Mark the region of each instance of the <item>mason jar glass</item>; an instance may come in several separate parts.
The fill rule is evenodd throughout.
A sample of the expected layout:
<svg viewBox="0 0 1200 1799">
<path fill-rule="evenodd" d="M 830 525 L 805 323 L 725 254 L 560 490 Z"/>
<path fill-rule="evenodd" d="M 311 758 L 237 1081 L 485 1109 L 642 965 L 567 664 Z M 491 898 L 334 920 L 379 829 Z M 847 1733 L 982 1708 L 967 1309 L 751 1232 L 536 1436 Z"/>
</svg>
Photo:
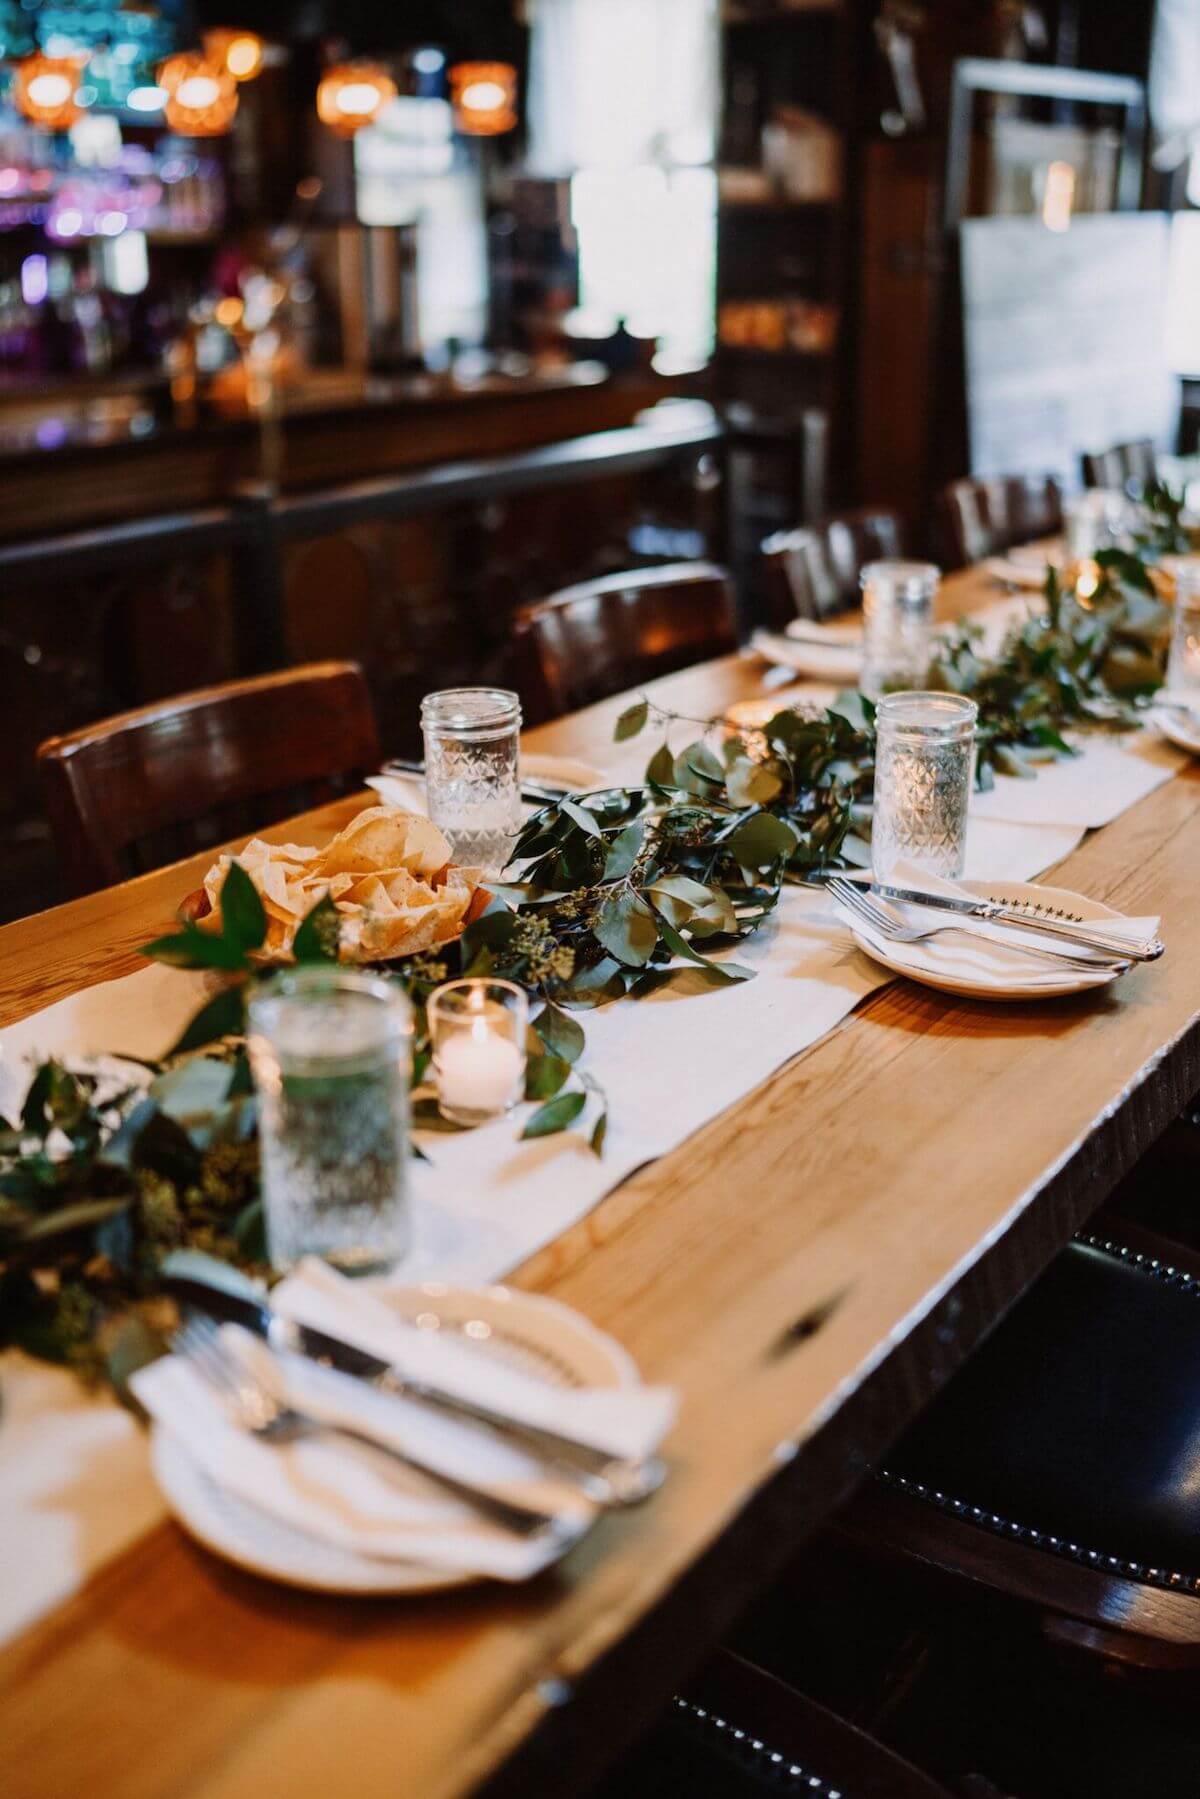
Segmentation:
<svg viewBox="0 0 1200 1799">
<path fill-rule="evenodd" d="M 496 688 L 459 688 L 426 695 L 421 707 L 429 816 L 448 839 L 456 864 L 483 869 L 485 875 L 498 876 L 508 861 L 521 821 L 519 761 L 520 703 L 517 693 Z"/>
<path fill-rule="evenodd" d="M 902 863 L 919 871 L 955 879 L 963 875 L 977 708 L 974 702 L 961 696 L 937 692 L 915 691 L 889 694 L 879 701 L 876 714 L 875 782 L 872 827 L 872 869 L 876 880 L 893 881 Z"/>
<path fill-rule="evenodd" d="M 1067 566 L 1094 559 L 1098 551 L 1116 547 L 1123 541 L 1131 522 L 1132 506 L 1126 495 L 1117 489 L 1093 488 L 1065 498 L 1063 502 L 1063 547 Z"/>
<path fill-rule="evenodd" d="M 1166 686 L 1169 691 L 1195 699 L 1200 693 L 1200 557 L 1179 557 L 1172 562 L 1175 585 L 1175 598 L 1172 640 L 1167 671 Z"/>
<path fill-rule="evenodd" d="M 859 575 L 863 601 L 863 663 L 860 690 L 873 700 L 892 690 L 910 690 L 927 681 L 933 646 L 933 608 L 941 571 L 934 564 L 893 560 L 869 562 Z"/>
<path fill-rule="evenodd" d="M 261 1173 L 268 1251 L 273 1267 L 283 1270 L 312 1253 L 349 1272 L 368 1272 L 393 1265 L 409 1248 L 410 1224 L 407 1200 L 408 1108 L 412 1045 L 411 1008 L 397 983 L 362 971 L 313 964 L 285 971 L 260 983 L 248 1006 L 248 1049 L 258 1095 Z"/>
</svg>

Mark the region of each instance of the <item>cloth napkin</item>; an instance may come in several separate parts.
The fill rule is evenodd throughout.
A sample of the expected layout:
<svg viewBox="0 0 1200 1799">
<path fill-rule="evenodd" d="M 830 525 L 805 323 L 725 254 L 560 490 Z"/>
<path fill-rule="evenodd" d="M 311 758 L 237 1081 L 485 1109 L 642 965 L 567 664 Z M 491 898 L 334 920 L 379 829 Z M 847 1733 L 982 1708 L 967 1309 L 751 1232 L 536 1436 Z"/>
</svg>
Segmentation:
<svg viewBox="0 0 1200 1799">
<path fill-rule="evenodd" d="M 184 1359 L 172 1355 L 135 1375 L 133 1389 L 154 1420 L 177 1438 L 210 1478 L 250 1503 L 314 1537 L 377 1559 L 411 1561 L 513 1581 L 529 1578 L 561 1553 L 565 1545 L 529 1540 L 485 1519 L 388 1454 L 330 1432 L 272 1446 L 236 1427 L 205 1382 Z M 655 1451 L 676 1415 L 672 1390 L 630 1385 L 582 1389 L 555 1388 L 501 1362 L 481 1345 L 407 1325 L 383 1301 L 315 1259 L 308 1259 L 272 1292 L 274 1309 L 392 1363 L 402 1372 L 531 1424 L 558 1429 L 618 1457 L 639 1460 Z M 236 1327 L 225 1326 L 222 1341 L 273 1390 L 282 1390 L 287 1402 L 324 1423 L 354 1425 L 449 1476 L 463 1478 L 499 1496 L 534 1502 L 566 1527 L 571 1542 L 592 1523 L 596 1511 L 575 1485 L 511 1442 L 427 1405 L 382 1390 L 302 1356 L 277 1353 Z"/>
<path fill-rule="evenodd" d="M 861 644 L 848 643 L 843 639 L 828 640 L 825 636 L 798 640 L 790 636 L 759 629 L 752 634 L 749 645 L 751 652 L 780 667 L 784 667 L 816 679 L 842 683 L 856 683 L 861 671 L 862 659 Z"/>
<path fill-rule="evenodd" d="M 1049 559 L 1042 554 L 1040 561 L 1027 560 L 1011 554 L 1007 557 L 997 556 L 986 559 L 983 566 L 989 575 L 1007 585 L 1040 592 L 1044 586 Z"/>
<path fill-rule="evenodd" d="M 564 1544 L 547 1537 L 531 1541 L 488 1520 L 392 1455 L 336 1434 L 320 1432 L 275 1445 L 251 1435 L 236 1425 L 207 1381 L 180 1356 L 168 1356 L 137 1372 L 130 1384 L 144 1408 L 217 1485 L 284 1524 L 341 1549 L 376 1560 L 414 1562 L 463 1573 L 520 1581 L 531 1577 L 563 1553 Z M 397 1442 L 412 1442 L 419 1430 L 421 1449 L 445 1467 L 465 1452 L 413 1416 L 419 1410 L 400 1399 L 366 1390 L 366 1399 L 376 1401 L 371 1421 Z M 469 1470 L 473 1480 L 501 1492 L 542 1497 L 542 1483 L 515 1479 L 514 1453 L 475 1432 Z M 309 1362 L 301 1372 L 293 1366 L 299 1358 L 276 1357 L 289 1397 L 315 1414 L 333 1404 L 324 1388 L 348 1386 L 351 1380 Z M 573 1496 L 566 1502 L 574 1539 L 589 1523 L 593 1512 L 586 1501 Z M 226 1327 L 222 1336 L 244 1349 L 235 1327 Z"/>
<path fill-rule="evenodd" d="M 558 1387 L 530 1376 L 491 1355 L 477 1343 L 446 1332 L 419 1329 L 398 1316 L 385 1301 L 316 1258 L 308 1258 L 272 1291 L 272 1306 L 281 1315 L 347 1343 L 392 1365 L 403 1376 L 435 1385 L 456 1396 L 483 1403 L 521 1423 L 557 1430 L 619 1459 L 641 1460 L 655 1451 L 675 1419 L 676 1397 L 672 1389 L 637 1384 L 587 1389 Z"/>
<path fill-rule="evenodd" d="M 938 910 L 874 897 L 903 925 L 915 928 L 943 927 L 942 934 L 919 943 L 894 942 L 880 935 L 843 907 L 844 916 L 853 922 L 855 932 L 887 958 L 917 974 L 931 973 L 1000 990 L 1007 988 L 1082 986 L 1103 984 L 1114 977 L 1085 947 L 1063 943 L 1063 949 L 1073 956 L 1096 961 L 1096 975 L 1074 969 L 1045 950 L 1045 940 L 1012 926 L 963 917 L 955 918 Z M 978 899 L 978 894 L 915 866 L 902 864 L 895 873 L 894 883 L 954 898 Z M 1146 943 L 1157 934 L 1159 918 L 1116 916 L 1095 921 L 1107 935 L 1135 946 Z M 1016 946 L 1016 942 L 1026 942 L 1036 955 Z M 955 925 L 952 933 L 943 930 L 947 924 Z"/>
<path fill-rule="evenodd" d="M 605 786 L 612 778 L 609 774 L 587 763 L 575 759 L 522 751 L 520 764 L 522 776 L 534 781 L 542 781 L 575 792 L 587 792 Z M 421 775 L 380 773 L 368 777 L 366 784 L 379 795 L 384 804 L 404 810 L 426 812 L 425 781 Z"/>
<path fill-rule="evenodd" d="M 789 620 L 784 634 L 793 641 L 838 646 L 861 650 L 862 638 L 862 613 L 857 611 L 847 617 L 830 623 L 801 618 Z"/>
</svg>

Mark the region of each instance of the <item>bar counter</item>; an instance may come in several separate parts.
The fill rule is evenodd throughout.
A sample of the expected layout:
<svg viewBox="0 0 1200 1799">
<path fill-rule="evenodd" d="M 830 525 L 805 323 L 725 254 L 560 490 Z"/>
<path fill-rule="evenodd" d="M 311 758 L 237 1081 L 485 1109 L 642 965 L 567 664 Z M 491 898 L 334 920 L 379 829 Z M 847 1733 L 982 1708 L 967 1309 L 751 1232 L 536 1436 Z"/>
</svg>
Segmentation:
<svg viewBox="0 0 1200 1799">
<path fill-rule="evenodd" d="M 610 377 L 599 363 L 582 362 L 516 374 L 371 376 L 336 370 L 314 370 L 282 393 L 277 417 L 237 409 L 241 416 L 223 416 L 211 406 L 174 407 L 162 381 L 117 380 L 16 390 L 0 388 L 0 540 L 226 501 L 245 484 L 266 481 L 286 492 L 464 458 L 526 448 L 631 424 L 640 411 L 679 391 L 679 383 L 647 374 Z"/>
</svg>

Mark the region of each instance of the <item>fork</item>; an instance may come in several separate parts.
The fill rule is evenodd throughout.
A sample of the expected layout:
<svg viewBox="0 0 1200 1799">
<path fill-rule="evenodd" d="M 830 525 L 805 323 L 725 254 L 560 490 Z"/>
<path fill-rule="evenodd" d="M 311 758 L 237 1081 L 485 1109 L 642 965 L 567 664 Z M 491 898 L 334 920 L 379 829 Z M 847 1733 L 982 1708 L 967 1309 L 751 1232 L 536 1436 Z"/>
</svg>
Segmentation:
<svg viewBox="0 0 1200 1799">
<path fill-rule="evenodd" d="M 346 1423 L 330 1424 L 289 1404 L 255 1375 L 221 1342 L 216 1324 L 193 1317 L 175 1334 L 171 1347 L 196 1369 L 244 1431 L 267 1442 L 281 1444 L 326 1429 L 394 1456 L 498 1526 L 528 1539 L 546 1534 L 556 1542 L 568 1542 L 575 1533 L 575 1526 L 523 1501 L 505 1499 L 430 1466 L 425 1460 L 386 1444 Z"/>
<path fill-rule="evenodd" d="M 915 943 L 944 934 L 955 933 L 974 936 L 980 934 L 961 926 L 938 924 L 923 928 L 903 925 L 869 894 L 863 892 L 856 883 L 834 876 L 828 881 L 828 890 L 849 910 L 880 935 L 894 942 Z M 1129 967 L 1129 961 L 1121 958 L 1082 958 L 1050 946 L 1042 947 L 1023 943 L 1014 939 L 1009 947 L 1044 961 L 1058 962 L 1074 970 L 1085 971 L 1107 968 L 1124 973 Z"/>
</svg>

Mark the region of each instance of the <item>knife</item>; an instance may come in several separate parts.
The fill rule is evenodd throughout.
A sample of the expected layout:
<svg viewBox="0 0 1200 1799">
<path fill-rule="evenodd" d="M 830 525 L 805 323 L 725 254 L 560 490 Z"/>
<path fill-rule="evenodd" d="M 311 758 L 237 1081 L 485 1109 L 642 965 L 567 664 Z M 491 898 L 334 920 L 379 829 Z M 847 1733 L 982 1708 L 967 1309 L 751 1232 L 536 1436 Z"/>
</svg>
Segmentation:
<svg viewBox="0 0 1200 1799">
<path fill-rule="evenodd" d="M 530 804 L 556 804 L 572 794 L 573 790 L 566 786 L 523 776 L 521 780 L 521 797 Z M 382 775 L 395 774 L 423 779 L 427 776 L 424 762 L 416 759 L 392 758 L 379 770 Z"/>
<path fill-rule="evenodd" d="M 1145 944 L 1137 944 L 1104 934 L 1102 924 L 1093 930 L 1080 921 L 1073 921 L 1036 910 L 992 900 L 974 901 L 920 891 L 873 880 L 866 884 L 870 890 L 892 900 L 992 921 L 1015 924 L 1032 933 L 1047 935 L 1110 954 L 1141 961 L 1154 961 L 1163 954 L 1165 946 L 1156 938 Z"/>
<path fill-rule="evenodd" d="M 314 1328 L 296 1323 L 273 1310 L 264 1298 L 218 1286 L 194 1275 L 164 1274 L 163 1288 L 184 1308 L 191 1307 L 222 1322 L 235 1323 L 264 1339 L 276 1351 L 307 1356 L 404 1398 L 456 1416 L 529 1451 L 559 1473 L 569 1475 L 598 1506 L 631 1505 L 647 1497 L 661 1485 L 666 1468 L 658 1458 L 629 1463 L 550 1428 L 515 1420 L 481 1402 L 466 1400 L 435 1385 L 407 1378 L 394 1366 Z"/>
</svg>

